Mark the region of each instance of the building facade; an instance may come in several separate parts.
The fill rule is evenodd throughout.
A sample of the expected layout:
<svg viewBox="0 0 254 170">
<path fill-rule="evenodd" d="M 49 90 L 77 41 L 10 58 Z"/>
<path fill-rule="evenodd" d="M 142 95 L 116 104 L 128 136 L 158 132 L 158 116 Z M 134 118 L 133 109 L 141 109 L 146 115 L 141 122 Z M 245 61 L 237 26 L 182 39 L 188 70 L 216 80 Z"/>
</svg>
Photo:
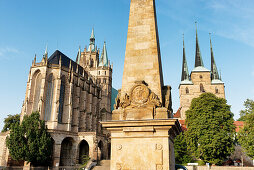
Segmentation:
<svg viewBox="0 0 254 170">
<path fill-rule="evenodd" d="M 189 75 L 185 51 L 184 39 L 183 42 L 183 58 L 182 71 L 181 82 L 179 86 L 180 103 L 180 107 L 174 117 L 178 117 L 181 121 L 186 119 L 186 112 L 189 108 L 191 104 L 192 99 L 198 97 L 203 93 L 207 92 L 215 94 L 218 97 L 225 98 L 225 94 L 224 83 L 221 79 L 221 76 L 219 76 L 218 70 L 215 62 L 211 39 L 210 38 L 211 60 L 211 70 L 205 68 L 203 62 L 199 45 L 198 36 L 197 29 L 196 32 L 196 47 L 195 62 L 195 66 Z"/>
<path fill-rule="evenodd" d="M 44 119 L 54 141 L 53 162 L 53 166 L 71 166 L 82 162 L 82 157 L 86 155 L 95 160 L 102 159 L 108 159 L 110 156 L 110 142 L 109 138 L 110 134 L 101 127 L 99 121 L 111 120 L 111 100 L 112 78 L 112 65 L 109 64 L 105 42 L 100 56 L 99 51 L 95 45 L 94 29 L 91 34 L 89 49 L 85 48 L 82 53 L 80 48 L 75 62 L 58 50 L 56 50 L 49 58 L 46 50 L 41 62 L 36 62 L 36 55 L 29 73 L 26 90 L 26 94 L 21 113 L 21 121 L 25 115 L 30 115 L 32 112 L 39 111 L 42 121 Z M 5 147 L 3 149 L 3 153 L 1 165 L 7 165 L 9 157 Z M 2 136 L 0 140 L 5 140 Z"/>
</svg>

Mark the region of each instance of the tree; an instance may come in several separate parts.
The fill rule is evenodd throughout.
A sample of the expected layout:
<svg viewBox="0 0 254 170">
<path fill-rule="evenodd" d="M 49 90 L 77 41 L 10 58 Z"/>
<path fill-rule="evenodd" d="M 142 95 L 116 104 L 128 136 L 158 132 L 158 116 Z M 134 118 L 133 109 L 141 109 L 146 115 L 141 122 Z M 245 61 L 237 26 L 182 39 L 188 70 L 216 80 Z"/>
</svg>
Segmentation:
<svg viewBox="0 0 254 170">
<path fill-rule="evenodd" d="M 234 124 L 233 115 L 230 110 L 230 106 L 226 104 L 226 99 L 216 97 L 213 93 L 205 93 L 196 98 L 194 98 L 189 109 L 186 113 L 187 118 L 186 121 L 187 125 L 186 138 L 188 149 L 196 159 L 200 159 L 206 162 L 214 164 L 219 165 L 234 151 L 234 136 L 235 128 Z"/>
<path fill-rule="evenodd" d="M 184 133 L 179 134 L 175 139 L 174 142 L 175 160 L 178 165 L 179 164 L 184 164 L 192 162 L 193 159 L 192 158 L 190 153 L 187 149 L 186 137 L 185 137 Z"/>
<path fill-rule="evenodd" d="M 244 104 L 246 108 L 245 111 L 245 115 L 244 115 L 240 117 L 244 117 L 245 122 L 244 123 L 244 128 L 240 130 L 237 136 L 238 141 L 248 156 L 250 156 L 253 160 L 254 158 L 254 104 L 253 100 L 251 100 L 247 99 L 247 100 Z M 242 110 L 241 113 L 243 113 Z"/>
<path fill-rule="evenodd" d="M 254 101 L 250 99 L 248 99 L 244 102 L 245 110 L 241 110 L 240 113 L 240 119 L 239 117 L 238 121 L 244 121 L 246 120 L 246 116 L 250 114 L 253 114 L 254 112 Z"/>
<path fill-rule="evenodd" d="M 45 124 L 45 121 L 41 120 L 40 121 L 40 116 L 38 112 L 34 112 L 29 116 L 24 116 L 24 118 L 21 124 L 22 125 L 20 125 L 16 123 L 13 127 L 10 132 L 10 135 L 7 139 L 6 143 L 10 153 L 11 158 L 18 161 L 21 160 L 30 162 L 31 164 L 35 166 L 40 165 L 49 165 L 52 159 L 53 143 L 53 141 L 50 135 L 47 131 L 47 128 Z"/>
<path fill-rule="evenodd" d="M 7 118 L 5 118 L 4 122 L 4 126 L 2 130 L 2 132 L 6 132 L 10 130 L 12 126 L 14 126 L 17 122 L 19 125 L 20 121 L 20 115 L 18 114 L 14 115 L 8 115 Z"/>
</svg>

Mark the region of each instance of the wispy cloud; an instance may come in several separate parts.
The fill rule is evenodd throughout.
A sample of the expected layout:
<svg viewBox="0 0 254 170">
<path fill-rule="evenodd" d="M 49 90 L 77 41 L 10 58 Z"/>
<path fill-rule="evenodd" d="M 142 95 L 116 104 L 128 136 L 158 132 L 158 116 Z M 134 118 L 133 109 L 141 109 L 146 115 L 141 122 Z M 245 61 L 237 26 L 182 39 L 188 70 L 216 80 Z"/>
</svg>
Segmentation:
<svg viewBox="0 0 254 170">
<path fill-rule="evenodd" d="M 215 30 L 217 34 L 226 38 L 227 38 L 239 41 L 248 45 L 254 47 L 254 36 L 252 36 L 254 33 L 254 19 L 253 21 L 254 11 L 252 10 L 254 7 L 254 3 L 250 0 L 215 0 L 211 1 L 207 1 L 207 7 L 212 10 L 213 14 L 212 13 L 213 18 L 209 21 L 214 24 L 218 26 L 218 29 Z"/>
<path fill-rule="evenodd" d="M 7 59 L 14 56 L 15 55 L 21 52 L 17 49 L 12 47 L 0 47 L 0 59 Z"/>
<path fill-rule="evenodd" d="M 159 6 L 158 13 L 169 17 L 178 23 L 185 26 L 185 29 L 194 29 L 194 22 L 197 21 L 199 22 L 199 29 L 204 31 L 211 32 L 215 33 L 217 35 L 246 44 L 250 46 L 254 47 L 254 29 L 254 22 L 253 18 L 254 14 L 254 4 L 253 0 L 209 0 L 211 1 L 203 0 L 179 0 L 175 1 L 161 0 Z M 178 10 L 183 9 L 185 10 Z"/>
</svg>

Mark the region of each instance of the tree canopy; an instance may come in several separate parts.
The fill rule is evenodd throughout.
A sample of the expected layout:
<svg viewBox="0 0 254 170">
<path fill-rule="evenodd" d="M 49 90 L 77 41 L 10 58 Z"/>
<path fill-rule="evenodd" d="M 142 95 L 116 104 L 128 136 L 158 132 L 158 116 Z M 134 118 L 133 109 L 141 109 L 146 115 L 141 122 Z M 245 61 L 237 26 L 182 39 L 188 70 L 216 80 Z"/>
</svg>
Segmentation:
<svg viewBox="0 0 254 170">
<path fill-rule="evenodd" d="M 10 153 L 11 158 L 18 161 L 20 160 L 27 161 L 32 163 L 32 165 L 49 165 L 52 159 L 53 143 L 53 141 L 50 135 L 47 131 L 47 128 L 44 121 L 40 120 L 40 116 L 38 112 L 34 112 L 36 113 L 33 113 L 29 116 L 24 116 L 24 118 L 21 124 L 16 123 L 10 131 L 10 135 L 7 139 L 6 143 Z"/>
<path fill-rule="evenodd" d="M 8 115 L 7 118 L 5 118 L 4 122 L 4 126 L 2 130 L 2 132 L 6 132 L 10 130 L 12 126 L 14 126 L 17 122 L 19 125 L 20 121 L 20 115 L 18 114 L 14 115 Z"/>
<path fill-rule="evenodd" d="M 240 111 L 240 119 L 239 117 L 238 121 L 244 121 L 246 120 L 246 116 L 250 114 L 254 114 L 254 101 L 250 99 L 247 99 L 244 103 L 245 109 Z"/>
<path fill-rule="evenodd" d="M 175 138 L 174 143 L 175 159 L 175 160 L 177 164 L 184 164 L 192 162 L 193 158 L 192 160 L 191 154 L 187 149 L 186 137 L 185 136 L 182 131 L 182 133 L 181 133 Z"/>
<path fill-rule="evenodd" d="M 241 115 L 241 117 L 244 117 L 244 128 L 240 130 L 237 137 L 240 144 L 248 156 L 250 156 L 253 160 L 254 158 L 254 101 L 252 100 L 247 99 L 247 100 L 244 104 L 246 108 L 245 111 L 246 114 L 245 115 Z M 242 114 L 242 111 L 241 112 Z"/>
<path fill-rule="evenodd" d="M 230 110 L 230 106 L 227 104 L 225 99 L 216 97 L 213 93 L 204 93 L 198 97 L 192 100 L 189 110 L 185 112 L 187 117 L 186 121 L 187 125 L 186 138 L 188 149 L 196 159 L 200 159 L 206 162 L 219 165 L 234 151 L 234 136 L 235 128 L 234 124 L 233 115 Z"/>
</svg>

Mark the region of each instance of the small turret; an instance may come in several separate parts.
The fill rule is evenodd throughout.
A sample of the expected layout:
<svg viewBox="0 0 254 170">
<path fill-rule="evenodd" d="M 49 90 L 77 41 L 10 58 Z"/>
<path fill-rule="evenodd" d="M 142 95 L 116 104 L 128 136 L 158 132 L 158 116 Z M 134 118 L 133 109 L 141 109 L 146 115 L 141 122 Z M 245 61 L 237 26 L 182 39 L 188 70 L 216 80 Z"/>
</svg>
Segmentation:
<svg viewBox="0 0 254 170">
<path fill-rule="evenodd" d="M 185 51 L 184 36 L 183 34 L 183 58 L 182 71 L 181 84 L 192 84 L 191 80 L 190 82 L 190 77 L 189 75 L 187 63 Z"/>
<path fill-rule="evenodd" d="M 81 54 L 81 50 L 79 45 L 79 50 L 77 55 L 77 59 L 76 60 L 77 64 L 80 64 Z"/>
<path fill-rule="evenodd" d="M 220 79 L 217 67 L 215 62 L 213 50 L 211 37 L 211 33 L 210 35 L 210 42 L 211 56 L 211 76 L 212 80 L 216 80 L 215 79 L 219 80 Z"/>
<path fill-rule="evenodd" d="M 200 49 L 198 38 L 197 23 L 198 22 L 195 22 L 196 28 L 196 46 L 195 61 L 195 68 L 191 71 L 194 72 L 210 72 L 210 70 L 208 70 L 208 69 L 204 67 L 203 61 Z"/>
<path fill-rule="evenodd" d="M 195 67 L 199 67 L 200 66 L 204 67 L 204 66 L 201 53 L 199 45 L 198 37 L 197 26 L 197 21 L 196 24 L 196 47 L 195 62 Z"/>
<path fill-rule="evenodd" d="M 89 46 L 88 51 L 93 52 L 95 51 L 95 38 L 94 29 L 93 27 L 90 39 L 90 43 Z"/>
<path fill-rule="evenodd" d="M 104 44 L 101 56 L 99 63 L 99 66 L 103 66 L 108 67 L 109 63 L 108 58 L 106 46 L 106 42 L 104 40 Z"/>
</svg>

